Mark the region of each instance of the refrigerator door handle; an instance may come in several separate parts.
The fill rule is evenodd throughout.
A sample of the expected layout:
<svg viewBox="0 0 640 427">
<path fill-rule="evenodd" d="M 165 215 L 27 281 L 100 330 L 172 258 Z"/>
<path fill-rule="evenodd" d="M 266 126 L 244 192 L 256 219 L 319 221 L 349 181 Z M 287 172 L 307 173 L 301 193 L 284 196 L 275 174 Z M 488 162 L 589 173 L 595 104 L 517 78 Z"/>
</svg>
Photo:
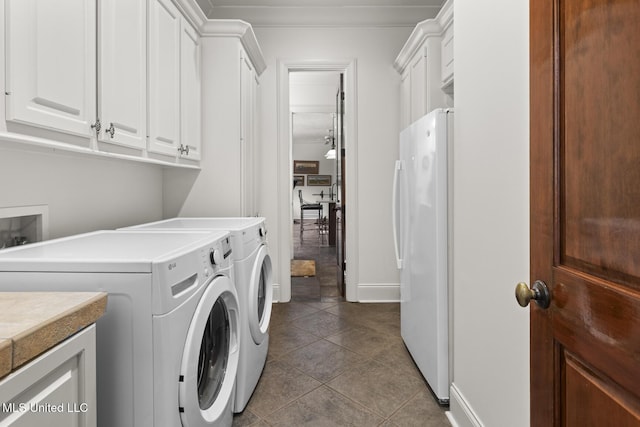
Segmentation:
<svg viewBox="0 0 640 427">
<path fill-rule="evenodd" d="M 402 168 L 402 164 L 401 160 L 396 160 L 395 164 L 394 173 L 393 185 L 392 198 L 392 224 L 395 254 L 397 266 L 398 269 L 402 269 L 403 265 L 403 260 L 400 256 L 399 235 L 397 219 L 398 201 L 398 178 L 400 171 Z"/>
</svg>

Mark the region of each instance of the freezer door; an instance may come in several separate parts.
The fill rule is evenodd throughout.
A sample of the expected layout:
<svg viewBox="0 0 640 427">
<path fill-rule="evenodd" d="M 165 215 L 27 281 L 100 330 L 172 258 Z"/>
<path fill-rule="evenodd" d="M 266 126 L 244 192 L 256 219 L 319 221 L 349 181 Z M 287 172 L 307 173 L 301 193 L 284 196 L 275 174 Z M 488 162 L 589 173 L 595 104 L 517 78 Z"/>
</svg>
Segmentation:
<svg viewBox="0 0 640 427">
<path fill-rule="evenodd" d="M 448 358 L 448 239 L 447 138 L 447 114 L 442 110 L 437 110 L 416 121 L 410 128 L 411 139 L 410 148 L 404 148 L 408 155 L 402 168 L 406 175 L 406 213 L 401 217 L 407 222 L 404 234 L 404 256 L 401 277 L 401 334 L 416 364 L 440 401 L 445 402 L 449 397 Z"/>
</svg>

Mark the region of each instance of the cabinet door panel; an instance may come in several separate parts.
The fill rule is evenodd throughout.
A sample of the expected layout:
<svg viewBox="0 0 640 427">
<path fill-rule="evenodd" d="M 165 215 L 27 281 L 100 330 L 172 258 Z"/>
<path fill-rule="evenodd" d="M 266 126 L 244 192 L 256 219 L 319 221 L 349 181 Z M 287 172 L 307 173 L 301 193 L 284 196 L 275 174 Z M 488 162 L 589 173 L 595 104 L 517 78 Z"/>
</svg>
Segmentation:
<svg viewBox="0 0 640 427">
<path fill-rule="evenodd" d="M 406 71 L 401 77 L 401 98 L 400 115 L 400 119 L 401 129 L 405 128 L 411 124 L 411 90 L 410 73 Z"/>
<path fill-rule="evenodd" d="M 200 40 L 196 31 L 184 19 L 182 25 L 181 38 L 181 141 L 183 145 L 188 147 L 189 151 L 183 155 L 189 159 L 200 160 L 201 134 L 201 67 Z"/>
<path fill-rule="evenodd" d="M 99 116 L 102 122 L 102 130 L 98 137 L 102 141 L 138 148 L 145 148 L 146 142 L 146 0 L 111 0 L 100 2 L 100 15 L 99 90 L 98 94 L 99 106 Z M 113 124 L 113 133 L 104 132 Z"/>
<path fill-rule="evenodd" d="M 426 84 L 426 74 L 427 70 L 426 65 L 426 59 L 424 54 L 421 50 L 413 59 L 410 65 L 410 87 L 411 92 L 410 99 L 411 99 L 410 104 L 411 111 L 410 116 L 410 123 L 412 123 L 427 113 L 426 108 L 427 89 Z"/>
<path fill-rule="evenodd" d="M 179 72 L 180 62 L 180 14 L 176 7 L 168 0 L 151 0 L 149 6 L 149 114 L 150 137 L 149 142 L 149 151 L 164 154 L 175 155 L 180 144 L 180 76 Z"/>
<path fill-rule="evenodd" d="M 95 54 L 96 17 L 95 2 L 83 0 L 67 0 L 63 2 L 53 2 L 49 0 L 6 0 L 6 4 L 7 87 L 7 106 L 6 117 L 8 121 L 13 121 L 85 136 L 91 136 L 91 124 L 95 119 L 96 68 Z"/>
<path fill-rule="evenodd" d="M 241 160 L 242 164 L 240 177 L 241 181 L 242 194 L 241 207 L 242 215 L 247 216 L 255 215 L 255 203 L 254 196 L 255 180 L 254 132 L 253 124 L 254 120 L 253 113 L 255 92 L 257 85 L 253 68 L 243 51 L 241 55 L 241 87 L 240 100 L 241 106 L 240 110 L 241 114 L 240 120 L 241 126 Z"/>
<path fill-rule="evenodd" d="M 443 36 L 442 41 L 442 48 L 441 53 L 442 57 L 441 62 L 441 79 L 444 85 L 453 79 L 454 67 L 454 38 L 453 25 L 448 28 Z"/>
</svg>

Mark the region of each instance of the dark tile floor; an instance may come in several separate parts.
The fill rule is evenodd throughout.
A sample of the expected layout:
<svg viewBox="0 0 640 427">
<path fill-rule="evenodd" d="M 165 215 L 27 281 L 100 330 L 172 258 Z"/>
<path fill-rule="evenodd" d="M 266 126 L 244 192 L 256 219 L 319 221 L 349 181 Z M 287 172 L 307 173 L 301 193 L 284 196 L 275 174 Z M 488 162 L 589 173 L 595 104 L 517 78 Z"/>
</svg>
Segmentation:
<svg viewBox="0 0 640 427">
<path fill-rule="evenodd" d="M 335 247 L 326 246 L 326 236 L 318 237 L 317 232 L 305 231 L 303 240 L 295 228 L 294 254 L 296 259 L 313 259 L 317 262 L 315 277 L 292 278 L 292 302 L 274 304 L 270 330 L 270 346 L 266 366 L 260 381 L 245 411 L 234 417 L 233 426 L 315 426 L 319 427 L 348 426 L 412 426 L 431 427 L 450 426 L 443 409 L 436 404 L 424 381 L 407 352 L 400 336 L 399 304 L 362 304 L 345 302 L 339 295 L 336 284 Z"/>
</svg>

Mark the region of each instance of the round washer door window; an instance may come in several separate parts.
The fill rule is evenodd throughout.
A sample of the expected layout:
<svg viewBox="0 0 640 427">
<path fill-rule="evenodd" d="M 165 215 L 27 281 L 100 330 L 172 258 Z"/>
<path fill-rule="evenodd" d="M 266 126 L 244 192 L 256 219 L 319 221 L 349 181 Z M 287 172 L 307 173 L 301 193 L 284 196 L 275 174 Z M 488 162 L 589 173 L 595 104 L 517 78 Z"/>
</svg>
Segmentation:
<svg viewBox="0 0 640 427">
<path fill-rule="evenodd" d="M 267 335 L 271 315 L 273 290 L 272 267 L 271 259 L 266 245 L 262 245 L 258 251 L 252 270 L 251 276 L 248 313 L 249 317 L 249 325 L 252 337 L 256 344 L 261 344 Z"/>
<path fill-rule="evenodd" d="M 182 361 L 179 388 L 179 399 L 180 415 L 184 426 L 198 426 L 214 424 L 220 420 L 231 416 L 230 404 L 238 365 L 238 306 L 237 295 L 231 281 L 225 276 L 220 276 L 213 279 L 207 287 L 201 298 L 188 331 Z"/>
<path fill-rule="evenodd" d="M 223 298 L 218 297 L 209 315 L 209 319 L 206 323 L 201 342 L 200 353 L 198 363 L 198 374 L 197 381 L 199 405 L 201 409 L 208 409 L 215 401 L 219 394 L 226 372 L 228 358 L 230 347 L 231 326 L 226 305 Z"/>
</svg>

